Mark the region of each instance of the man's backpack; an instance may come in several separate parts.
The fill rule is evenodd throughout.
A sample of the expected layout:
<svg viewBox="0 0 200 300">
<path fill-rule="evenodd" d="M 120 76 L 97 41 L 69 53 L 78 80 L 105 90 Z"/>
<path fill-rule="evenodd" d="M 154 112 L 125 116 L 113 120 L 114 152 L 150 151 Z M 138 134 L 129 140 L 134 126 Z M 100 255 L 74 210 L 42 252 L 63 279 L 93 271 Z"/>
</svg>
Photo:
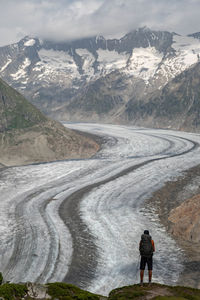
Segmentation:
<svg viewBox="0 0 200 300">
<path fill-rule="evenodd" d="M 140 248 L 139 248 L 141 256 L 148 257 L 150 257 L 153 253 L 153 249 L 154 251 L 153 246 L 151 240 L 152 240 L 150 235 L 144 234 L 142 234 L 140 244 Z"/>
</svg>

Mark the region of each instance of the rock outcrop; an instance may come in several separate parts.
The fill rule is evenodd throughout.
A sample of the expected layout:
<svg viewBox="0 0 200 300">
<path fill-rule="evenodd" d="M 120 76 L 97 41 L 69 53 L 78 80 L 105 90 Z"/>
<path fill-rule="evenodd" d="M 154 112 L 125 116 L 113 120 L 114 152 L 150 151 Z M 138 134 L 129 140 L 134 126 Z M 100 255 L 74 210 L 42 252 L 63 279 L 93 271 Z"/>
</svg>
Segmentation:
<svg viewBox="0 0 200 300">
<path fill-rule="evenodd" d="M 147 94 L 146 100 L 139 100 L 135 97 L 128 102 L 125 112 L 129 121 L 135 124 L 153 127 L 171 128 L 180 130 L 199 131 L 200 129 L 200 61 L 187 70 L 183 72 L 167 84 L 164 88 L 153 93 L 149 97 Z"/>
<path fill-rule="evenodd" d="M 171 228 L 170 230 L 172 234 L 181 239 L 190 241 L 198 243 L 200 242 L 200 229 L 199 231 L 200 225 L 200 195 L 197 195 L 185 201 L 179 206 L 172 210 L 168 218 L 171 223 Z"/>
</svg>

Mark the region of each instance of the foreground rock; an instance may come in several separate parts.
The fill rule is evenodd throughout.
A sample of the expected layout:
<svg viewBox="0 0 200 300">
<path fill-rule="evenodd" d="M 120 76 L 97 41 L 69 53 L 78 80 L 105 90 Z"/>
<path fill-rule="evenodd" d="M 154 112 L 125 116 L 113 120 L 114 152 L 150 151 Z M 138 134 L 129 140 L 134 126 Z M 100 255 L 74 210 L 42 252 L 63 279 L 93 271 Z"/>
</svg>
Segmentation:
<svg viewBox="0 0 200 300">
<path fill-rule="evenodd" d="M 99 147 L 98 143 L 94 141 L 91 137 L 80 134 L 66 128 L 59 123 L 48 119 L 37 109 L 31 104 L 21 95 L 0 79 L 0 167 L 7 166 L 18 165 L 51 161 L 73 158 L 86 158 L 90 157 L 98 151 Z"/>
<path fill-rule="evenodd" d="M 163 285 L 157 284 L 152 284 L 149 286 L 148 284 L 144 284 L 143 288 L 139 285 L 134 285 L 121 288 L 112 291 L 107 299 L 112 300 L 133 299 L 143 300 L 150 299 L 162 299 L 164 300 L 169 299 L 173 300 L 177 299 L 181 300 L 188 299 L 200 299 L 200 290 L 185 287 L 175 286 L 174 287 L 170 286 Z"/>
<path fill-rule="evenodd" d="M 138 300 L 153 299 L 200 299 L 200 290 L 184 287 L 177 286 L 174 287 L 157 284 L 152 284 L 150 287 L 148 284 L 144 284 L 144 286 L 136 285 L 129 286 L 116 289 L 111 292 L 108 297 L 98 295 L 82 290 L 75 286 L 70 284 L 62 283 L 50 283 L 45 285 L 39 284 L 30 283 L 22 284 L 11 284 L 7 283 L 0 286 L 0 299 L 11 300 L 16 300 L 23 299 L 30 300 L 39 299 L 43 300 L 47 299 L 68 300 L 76 299 L 83 300 L 118 300 L 133 299 L 137 298 Z"/>
</svg>

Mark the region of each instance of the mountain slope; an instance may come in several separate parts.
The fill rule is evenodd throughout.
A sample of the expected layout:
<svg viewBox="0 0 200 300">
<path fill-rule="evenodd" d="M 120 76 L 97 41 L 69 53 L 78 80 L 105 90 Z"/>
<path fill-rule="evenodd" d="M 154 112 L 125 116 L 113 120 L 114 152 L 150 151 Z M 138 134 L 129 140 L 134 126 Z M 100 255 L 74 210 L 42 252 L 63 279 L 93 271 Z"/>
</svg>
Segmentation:
<svg viewBox="0 0 200 300">
<path fill-rule="evenodd" d="M 100 78 L 93 82 L 89 84 L 84 88 L 82 89 L 81 93 L 65 104 L 51 112 L 51 116 L 55 118 L 59 115 L 59 118 L 65 120 L 65 119 L 73 121 L 86 121 L 88 120 L 96 122 L 104 122 L 113 121 L 113 117 L 117 114 L 118 110 L 120 112 L 122 108 L 130 98 L 135 93 L 140 90 L 140 93 L 144 85 L 141 80 L 135 80 L 129 88 L 127 86 L 128 82 L 122 76 L 120 72 L 115 71 L 105 76 Z"/>
<path fill-rule="evenodd" d="M 34 162 L 51 161 L 62 159 L 71 158 L 91 157 L 99 148 L 98 144 L 89 137 L 85 137 L 67 129 L 57 122 L 50 120 L 31 104 L 21 95 L 16 91 L 10 87 L 0 79 L 0 164 L 8 166 L 13 165 L 25 164 Z"/>
<path fill-rule="evenodd" d="M 139 101 L 135 99 L 130 100 L 126 106 L 125 114 L 129 122 L 142 125 L 157 127 L 163 127 L 196 131 L 200 130 L 200 63 L 195 64 L 195 65 L 179 75 L 166 85 L 161 91 L 157 91 L 150 96 L 147 101 Z"/>
<path fill-rule="evenodd" d="M 11 88 L 4 82 L 0 78 L 0 117 L 1 115 L 0 122 L 0 132 L 6 131 L 12 129 L 20 129 L 28 127 L 47 121 L 47 118 L 21 95 L 18 92 Z"/>
</svg>

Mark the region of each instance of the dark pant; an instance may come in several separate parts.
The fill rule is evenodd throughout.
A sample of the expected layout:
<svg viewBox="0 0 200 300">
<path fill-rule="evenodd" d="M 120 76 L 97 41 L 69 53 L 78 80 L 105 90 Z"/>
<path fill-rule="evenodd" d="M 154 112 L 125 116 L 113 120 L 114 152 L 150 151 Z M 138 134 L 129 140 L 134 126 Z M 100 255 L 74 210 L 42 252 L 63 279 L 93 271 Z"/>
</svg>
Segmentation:
<svg viewBox="0 0 200 300">
<path fill-rule="evenodd" d="M 148 269 L 148 270 L 152 270 L 153 268 L 153 255 L 149 256 L 151 257 L 147 257 L 141 256 L 140 266 L 140 270 L 145 270 L 145 267 L 147 263 Z"/>
</svg>

